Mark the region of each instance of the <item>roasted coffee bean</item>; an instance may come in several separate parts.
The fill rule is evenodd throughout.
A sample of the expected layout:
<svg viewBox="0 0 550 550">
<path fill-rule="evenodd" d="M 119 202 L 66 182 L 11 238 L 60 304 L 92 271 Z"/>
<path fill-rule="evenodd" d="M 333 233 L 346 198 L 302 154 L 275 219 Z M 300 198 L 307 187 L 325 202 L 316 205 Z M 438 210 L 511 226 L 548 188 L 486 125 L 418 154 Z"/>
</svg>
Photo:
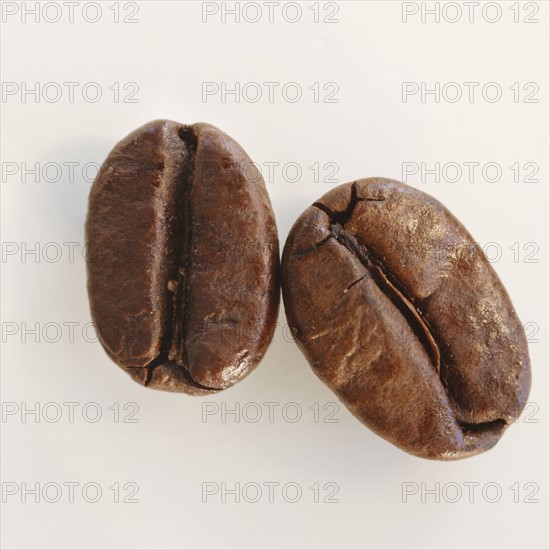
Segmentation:
<svg viewBox="0 0 550 550">
<path fill-rule="evenodd" d="M 399 182 L 381 178 L 370 178 L 339 186 L 326 194 L 303 213 L 292 229 L 285 246 L 282 264 L 282 287 L 287 318 L 294 337 L 316 374 L 332 389 L 356 417 L 381 436 L 410 453 L 421 457 L 447 460 L 470 456 L 491 448 L 524 408 L 530 387 L 530 368 L 525 334 L 502 283 L 467 230 L 441 203 L 424 193 Z"/>
<path fill-rule="evenodd" d="M 88 260 L 88 286 L 92 315 L 101 343 L 110 357 L 139 383 L 149 387 L 198 395 L 227 388 L 248 374 L 264 355 L 274 331 L 279 299 L 277 231 L 270 202 L 263 180 L 242 148 L 226 134 L 208 124 L 183 125 L 175 122 L 161 120 L 149 123 L 133 132 L 115 146 L 102 166 L 91 190 L 86 228 L 87 244 L 92 253 Z"/>
</svg>

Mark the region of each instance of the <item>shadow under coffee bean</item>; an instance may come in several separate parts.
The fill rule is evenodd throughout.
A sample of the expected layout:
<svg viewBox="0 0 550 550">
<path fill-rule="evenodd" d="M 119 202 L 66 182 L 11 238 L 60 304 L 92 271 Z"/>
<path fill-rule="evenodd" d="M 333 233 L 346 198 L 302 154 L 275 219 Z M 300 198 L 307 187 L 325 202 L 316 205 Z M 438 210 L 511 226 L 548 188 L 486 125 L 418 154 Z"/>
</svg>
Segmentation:
<svg viewBox="0 0 550 550">
<path fill-rule="evenodd" d="M 417 456 L 436 459 L 457 459 L 480 453 L 494 446 L 506 428 L 519 416 L 527 400 L 530 384 L 530 367 L 525 333 L 504 287 L 489 262 L 466 229 L 442 204 L 428 195 L 399 182 L 381 178 L 370 178 L 339 186 L 323 196 L 300 216 L 288 236 L 282 259 L 282 286 L 286 314 L 293 336 L 317 375 L 333 390 L 356 417 L 388 441 Z"/>
<path fill-rule="evenodd" d="M 218 129 L 207 124 L 184 125 L 159 119 L 136 130 L 116 145 L 103 164 L 91 190 L 86 228 L 88 255 L 88 285 L 92 316 L 101 342 L 109 356 L 138 382 L 149 387 L 198 395 L 227 388 L 248 374 L 263 357 L 275 329 L 279 298 L 279 253 L 276 226 L 265 184 L 259 172 L 251 173 L 252 161 L 236 142 Z"/>
</svg>

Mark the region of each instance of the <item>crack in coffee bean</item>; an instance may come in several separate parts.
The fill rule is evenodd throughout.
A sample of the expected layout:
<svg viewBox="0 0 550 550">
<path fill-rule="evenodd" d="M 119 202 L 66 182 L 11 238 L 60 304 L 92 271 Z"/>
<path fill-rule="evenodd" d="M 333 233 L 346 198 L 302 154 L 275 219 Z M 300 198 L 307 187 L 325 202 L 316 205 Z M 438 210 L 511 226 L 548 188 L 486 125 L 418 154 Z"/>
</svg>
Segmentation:
<svg viewBox="0 0 550 550">
<path fill-rule="evenodd" d="M 191 218 L 191 202 L 189 198 L 194 176 L 194 165 L 197 143 L 197 139 L 190 127 L 182 126 L 177 133 L 182 142 L 182 158 L 184 155 L 183 148 L 189 153 L 189 162 L 182 163 L 180 172 L 174 176 L 178 180 L 175 197 L 176 235 L 172 242 L 170 255 L 174 257 L 175 272 L 171 273 L 167 286 L 172 295 L 167 302 L 171 306 L 172 314 L 167 315 L 161 343 L 161 350 L 158 356 L 142 368 L 147 368 L 147 375 L 144 382 L 144 386 L 148 386 L 152 378 L 154 369 L 159 366 L 171 363 L 188 373 L 185 367 L 188 363 L 186 355 L 185 338 L 186 294 L 185 265 L 190 243 L 191 226 L 188 222 Z M 202 387 L 207 390 L 213 388 Z M 136 365 L 132 368 L 141 368 Z"/>
<path fill-rule="evenodd" d="M 384 198 L 358 197 L 356 182 L 351 185 L 351 197 L 346 209 L 340 212 L 335 212 L 320 202 L 316 202 L 312 206 L 319 208 L 329 216 L 331 227 L 331 234 L 312 248 L 317 248 L 330 238 L 334 238 L 352 254 L 358 259 L 378 285 L 381 290 L 399 310 L 425 349 L 432 362 L 435 369 L 439 376 L 444 380 L 445 370 L 440 351 L 427 323 L 413 304 L 414 299 L 408 296 L 403 287 L 400 291 L 398 281 L 383 264 L 380 260 L 375 258 L 366 245 L 362 245 L 351 233 L 345 230 L 345 226 L 359 202 L 383 202 Z M 351 286 L 360 281 L 354 281 Z"/>
</svg>

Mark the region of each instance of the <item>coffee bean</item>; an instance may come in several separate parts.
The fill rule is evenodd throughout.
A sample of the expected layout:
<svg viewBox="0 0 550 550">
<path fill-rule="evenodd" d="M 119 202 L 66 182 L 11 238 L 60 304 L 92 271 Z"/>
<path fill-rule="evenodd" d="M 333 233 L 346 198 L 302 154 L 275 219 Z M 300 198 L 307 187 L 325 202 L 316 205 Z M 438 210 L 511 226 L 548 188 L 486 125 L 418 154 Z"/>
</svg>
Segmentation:
<svg viewBox="0 0 550 550">
<path fill-rule="evenodd" d="M 436 199 L 403 183 L 381 178 L 369 178 L 334 188 L 301 215 L 290 232 L 283 254 L 282 283 L 286 315 L 294 337 L 316 374 L 333 390 L 356 417 L 388 441 L 417 456 L 444 460 L 462 458 L 490 449 L 524 408 L 530 387 L 530 368 L 525 334 L 504 287 L 486 258 L 462 224 Z"/>
<path fill-rule="evenodd" d="M 198 395 L 227 388 L 248 374 L 262 358 L 273 335 L 279 300 L 277 233 L 273 214 L 263 178 L 249 169 L 253 162 L 235 141 L 215 127 L 202 123 L 188 126 L 164 120 L 149 123 L 136 130 L 116 145 L 102 166 L 91 190 L 86 228 L 87 244 L 95 252 L 88 260 L 88 285 L 92 316 L 101 342 L 109 356 L 138 382 L 149 387 Z"/>
</svg>

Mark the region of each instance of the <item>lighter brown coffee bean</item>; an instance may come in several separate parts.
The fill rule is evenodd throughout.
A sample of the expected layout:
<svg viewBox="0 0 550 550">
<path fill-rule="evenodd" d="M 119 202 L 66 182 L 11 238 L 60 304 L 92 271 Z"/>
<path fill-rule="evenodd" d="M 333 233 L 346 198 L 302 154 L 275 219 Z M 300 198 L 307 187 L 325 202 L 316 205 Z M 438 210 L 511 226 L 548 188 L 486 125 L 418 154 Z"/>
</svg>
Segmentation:
<svg viewBox="0 0 550 550">
<path fill-rule="evenodd" d="M 282 281 L 286 314 L 294 337 L 316 374 L 333 390 L 356 417 L 381 436 L 406 451 L 421 457 L 447 460 L 470 456 L 491 448 L 522 411 L 530 389 L 530 367 L 525 334 L 508 295 L 492 267 L 463 225 L 436 199 L 405 184 L 382 178 L 369 178 L 340 186 L 329 192 L 301 215 L 290 232 L 283 254 Z"/>
</svg>

